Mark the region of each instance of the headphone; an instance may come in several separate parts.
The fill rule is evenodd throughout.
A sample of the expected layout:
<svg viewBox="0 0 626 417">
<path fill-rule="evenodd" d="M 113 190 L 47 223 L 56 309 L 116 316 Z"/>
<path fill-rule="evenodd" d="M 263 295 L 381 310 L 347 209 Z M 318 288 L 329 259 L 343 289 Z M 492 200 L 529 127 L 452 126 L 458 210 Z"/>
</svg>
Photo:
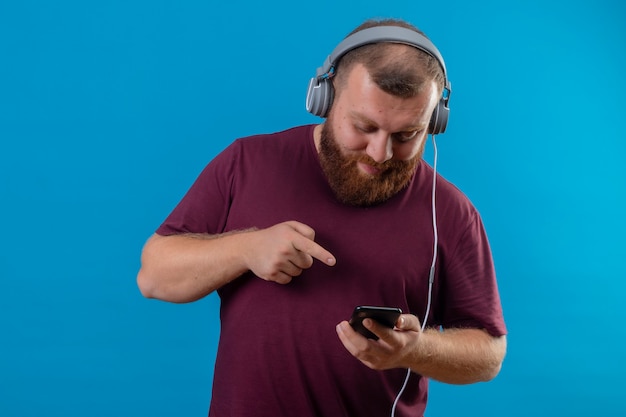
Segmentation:
<svg viewBox="0 0 626 417">
<path fill-rule="evenodd" d="M 316 76 L 310 80 L 306 99 L 306 109 L 315 116 L 326 117 L 334 97 L 334 91 L 331 79 L 335 74 L 335 67 L 340 58 L 350 51 L 366 44 L 384 42 L 405 44 L 416 48 L 432 56 L 439 62 L 444 74 L 444 88 L 440 99 L 432 114 L 429 126 L 429 133 L 433 135 L 444 133 L 448 124 L 449 110 L 448 104 L 451 92 L 451 85 L 448 79 L 444 60 L 436 47 L 429 39 L 417 32 L 407 28 L 395 26 L 378 26 L 359 31 L 345 38 L 326 59 L 323 65 L 317 69 Z"/>
</svg>

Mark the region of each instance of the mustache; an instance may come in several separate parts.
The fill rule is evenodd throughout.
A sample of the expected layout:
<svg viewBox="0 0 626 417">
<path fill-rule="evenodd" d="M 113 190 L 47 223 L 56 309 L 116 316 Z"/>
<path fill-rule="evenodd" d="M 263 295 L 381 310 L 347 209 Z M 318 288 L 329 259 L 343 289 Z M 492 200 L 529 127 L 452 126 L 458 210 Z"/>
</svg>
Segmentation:
<svg viewBox="0 0 626 417">
<path fill-rule="evenodd" d="M 409 161 L 389 160 L 382 162 L 377 162 L 368 155 L 364 154 L 358 156 L 351 159 L 350 163 L 353 164 L 360 162 L 371 166 L 377 169 L 381 172 L 385 172 L 389 170 L 394 170 L 401 169 L 411 164 Z"/>
</svg>

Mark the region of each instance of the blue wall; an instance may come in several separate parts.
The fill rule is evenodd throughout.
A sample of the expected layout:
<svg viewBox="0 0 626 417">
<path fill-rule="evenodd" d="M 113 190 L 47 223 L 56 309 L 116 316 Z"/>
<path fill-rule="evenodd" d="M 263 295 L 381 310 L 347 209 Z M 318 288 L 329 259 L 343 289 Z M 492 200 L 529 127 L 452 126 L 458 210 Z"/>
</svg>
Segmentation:
<svg viewBox="0 0 626 417">
<path fill-rule="evenodd" d="M 459 387 L 433 383 L 428 416 L 613 416 L 626 414 L 622 396 L 626 356 L 623 345 L 626 236 L 626 129 L 625 125 L 626 9 L 621 1 L 378 1 L 308 2 L 297 14 L 287 2 L 132 1 L 21 1 L 0 4 L 0 375 L 0 416 L 206 416 L 219 326 L 217 296 L 184 306 L 142 299 L 134 283 L 142 244 L 178 201 L 204 165 L 236 137 L 318 121 L 303 109 L 307 81 L 341 37 L 367 17 L 402 17 L 423 28 L 443 52 L 453 85 L 451 123 L 446 134 L 438 138 L 441 172 L 465 191 L 482 213 L 492 243 L 509 331 L 509 352 L 500 376 L 490 383 Z"/>
</svg>

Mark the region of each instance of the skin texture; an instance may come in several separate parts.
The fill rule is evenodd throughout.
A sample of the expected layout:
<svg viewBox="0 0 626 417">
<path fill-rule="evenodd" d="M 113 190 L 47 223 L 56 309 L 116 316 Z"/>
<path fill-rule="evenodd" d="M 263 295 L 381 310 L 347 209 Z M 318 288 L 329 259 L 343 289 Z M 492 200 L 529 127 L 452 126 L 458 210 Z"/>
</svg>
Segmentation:
<svg viewBox="0 0 626 417">
<path fill-rule="evenodd" d="M 331 268 L 337 261 L 333 254 L 315 242 L 315 231 L 307 225 L 289 220 L 266 229 L 253 229 L 218 235 L 197 235 L 151 236 L 142 251 L 142 265 L 137 278 L 138 286 L 145 297 L 180 303 L 198 300 L 249 271 L 265 280 L 287 285 L 315 262 L 322 262 Z M 385 93 L 376 86 L 363 66 L 356 65 L 337 94 L 327 122 L 314 128 L 315 146 L 320 153 L 322 132 L 326 125 L 341 155 L 348 161 L 349 177 L 354 178 L 357 187 L 373 186 L 389 161 L 413 161 L 421 158 L 427 136 L 429 119 L 438 100 L 438 90 L 434 82 L 426 82 L 419 95 L 409 98 L 401 98 Z M 367 339 L 354 331 L 346 320 L 336 326 L 338 338 L 353 356 L 372 369 L 409 368 L 422 375 L 448 383 L 461 384 L 490 380 L 499 372 L 506 350 L 506 337 L 493 337 L 482 329 L 451 329 L 441 332 L 434 330 L 421 331 L 418 318 L 412 315 L 401 315 L 394 329 L 387 329 L 367 319 L 363 324 L 380 338 L 376 341 Z"/>
</svg>

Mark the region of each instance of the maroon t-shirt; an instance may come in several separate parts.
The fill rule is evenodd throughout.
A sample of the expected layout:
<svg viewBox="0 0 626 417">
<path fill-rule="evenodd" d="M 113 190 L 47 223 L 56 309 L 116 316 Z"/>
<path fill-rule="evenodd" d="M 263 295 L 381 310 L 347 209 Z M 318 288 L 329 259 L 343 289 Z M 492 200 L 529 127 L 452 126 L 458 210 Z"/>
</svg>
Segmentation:
<svg viewBox="0 0 626 417">
<path fill-rule="evenodd" d="M 221 332 L 215 368 L 210 416 L 221 417 L 331 416 L 389 416 L 394 399 L 402 386 L 406 370 L 373 371 L 359 362 L 344 348 L 334 331 L 338 322 L 348 319 L 356 305 L 393 306 L 414 314 L 422 320 L 427 307 L 428 274 L 432 260 L 434 242 L 431 210 L 432 168 L 422 161 L 408 187 L 383 204 L 366 208 L 347 206 L 336 201 L 321 169 L 313 139 L 313 124 L 270 135 L 254 136 L 237 140 L 209 163 L 183 199 L 157 231 L 161 235 L 184 233 L 219 233 L 252 227 L 263 228 L 294 219 L 315 229 L 315 241 L 335 255 L 337 263 L 333 268 L 317 262 L 286 286 L 265 281 L 249 272 L 218 290 L 221 300 Z M 432 306 L 427 326 L 484 328 L 495 337 L 506 333 L 490 250 L 480 216 L 467 198 L 452 184 L 438 176 L 436 197 L 439 240 Z M 396 409 L 396 416 L 422 416 L 426 405 L 428 380 L 413 373 Z"/>
</svg>

